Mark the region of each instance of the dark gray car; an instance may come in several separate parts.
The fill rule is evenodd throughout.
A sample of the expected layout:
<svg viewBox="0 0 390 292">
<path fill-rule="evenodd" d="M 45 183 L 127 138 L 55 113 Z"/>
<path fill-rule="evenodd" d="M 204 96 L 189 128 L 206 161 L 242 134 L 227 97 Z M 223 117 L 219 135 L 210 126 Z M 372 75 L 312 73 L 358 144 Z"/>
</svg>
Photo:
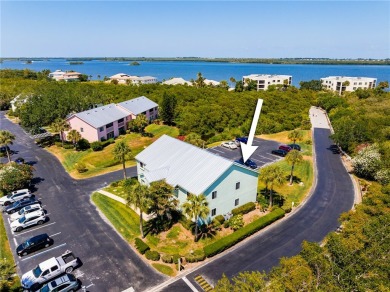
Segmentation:
<svg viewBox="0 0 390 292">
<path fill-rule="evenodd" d="M 34 204 L 41 203 L 34 197 L 28 197 L 21 200 L 14 202 L 14 203 L 3 208 L 3 212 L 10 214 L 17 212 L 26 206 L 28 206 Z"/>
</svg>

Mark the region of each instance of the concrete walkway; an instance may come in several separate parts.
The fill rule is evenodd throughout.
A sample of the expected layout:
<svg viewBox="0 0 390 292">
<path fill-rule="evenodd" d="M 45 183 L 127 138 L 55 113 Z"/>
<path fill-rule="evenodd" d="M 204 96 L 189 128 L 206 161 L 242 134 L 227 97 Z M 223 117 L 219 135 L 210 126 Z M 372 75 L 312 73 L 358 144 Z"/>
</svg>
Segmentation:
<svg viewBox="0 0 390 292">
<path fill-rule="evenodd" d="M 121 197 L 118 196 L 102 189 L 101 189 L 97 191 L 97 192 L 121 203 L 127 205 L 127 204 L 126 200 Z M 154 217 L 153 215 L 150 215 L 143 213 L 143 220 L 148 221 Z M 134 208 L 134 206 L 131 206 L 132 209 L 139 215 L 140 215 L 140 211 L 139 208 Z"/>
</svg>

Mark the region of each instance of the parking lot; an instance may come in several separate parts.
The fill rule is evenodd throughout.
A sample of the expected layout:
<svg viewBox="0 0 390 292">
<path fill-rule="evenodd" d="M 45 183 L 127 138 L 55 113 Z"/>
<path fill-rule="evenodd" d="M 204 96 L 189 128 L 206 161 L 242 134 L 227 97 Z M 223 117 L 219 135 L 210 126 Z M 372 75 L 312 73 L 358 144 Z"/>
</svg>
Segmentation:
<svg viewBox="0 0 390 292">
<path fill-rule="evenodd" d="M 282 144 L 275 141 L 266 140 L 258 138 L 254 138 L 253 143 L 254 146 L 259 146 L 250 158 L 252 160 L 256 163 L 259 168 L 263 167 L 281 159 L 281 157 L 271 154 L 271 150 L 277 149 Z M 216 146 L 207 150 L 215 154 L 226 158 L 234 161 L 242 158 L 242 155 L 240 147 L 236 149 L 231 149 L 221 146 Z"/>
</svg>

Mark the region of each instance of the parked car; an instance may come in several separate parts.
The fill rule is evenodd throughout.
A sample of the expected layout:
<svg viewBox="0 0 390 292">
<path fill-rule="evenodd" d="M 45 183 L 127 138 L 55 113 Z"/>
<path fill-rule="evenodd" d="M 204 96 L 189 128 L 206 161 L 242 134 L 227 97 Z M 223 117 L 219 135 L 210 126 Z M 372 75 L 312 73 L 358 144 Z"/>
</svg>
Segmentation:
<svg viewBox="0 0 390 292">
<path fill-rule="evenodd" d="M 43 210 L 39 210 L 34 212 L 23 215 L 19 220 L 14 221 L 11 223 L 11 227 L 12 231 L 20 232 L 22 230 L 27 227 L 35 225 L 42 225 L 46 220 L 46 216 Z"/>
<path fill-rule="evenodd" d="M 247 144 L 248 138 L 249 137 L 237 137 L 235 141 L 236 145 L 240 147 L 241 143 L 241 142 Z"/>
<path fill-rule="evenodd" d="M 292 148 L 290 146 L 286 145 L 280 145 L 278 149 L 284 150 L 284 151 L 288 152 L 292 150 Z"/>
<path fill-rule="evenodd" d="M 277 150 L 272 150 L 271 152 L 272 154 L 284 157 L 286 156 L 288 152 L 284 150 L 280 149 L 275 149 Z"/>
<path fill-rule="evenodd" d="M 17 212 L 13 214 L 9 217 L 11 222 L 19 219 L 25 215 L 26 214 L 31 213 L 35 211 L 41 210 L 43 211 L 42 207 L 38 202 L 37 204 L 33 204 L 22 208 L 22 209 Z"/>
<path fill-rule="evenodd" d="M 10 205 L 8 205 L 3 208 L 3 212 L 4 212 L 8 214 L 12 214 L 19 211 L 20 210 L 25 207 L 34 204 L 39 203 L 39 201 L 34 197 L 26 197 L 21 200 L 17 201 Z"/>
<path fill-rule="evenodd" d="M 59 277 L 51 281 L 42 287 L 39 291 L 42 292 L 62 292 L 75 291 L 79 288 L 80 284 L 76 277 L 72 274 L 66 274 L 64 275 Z"/>
<path fill-rule="evenodd" d="M 24 256 L 30 253 L 49 246 L 53 243 L 53 240 L 46 234 L 40 234 L 29 239 L 19 245 L 16 249 L 16 253 L 20 256 Z"/>
<path fill-rule="evenodd" d="M 257 165 L 253 160 L 249 159 L 244 163 L 243 158 L 240 159 L 235 161 L 236 162 L 240 164 L 244 165 L 253 169 L 257 169 L 258 167 Z"/>
<path fill-rule="evenodd" d="M 231 141 L 227 141 L 229 142 L 224 142 L 220 145 L 222 146 L 230 149 L 237 149 L 237 145 L 233 142 Z"/>
<path fill-rule="evenodd" d="M 35 196 L 27 189 L 22 189 L 20 190 L 14 191 L 9 194 L 9 195 L 1 197 L 0 200 L 0 205 L 6 206 L 13 203 L 26 197 L 30 197 Z"/>
<path fill-rule="evenodd" d="M 301 149 L 300 145 L 296 144 L 289 144 L 286 146 L 288 146 L 292 149 L 299 150 L 297 151 L 301 151 Z"/>
<path fill-rule="evenodd" d="M 24 158 L 20 157 L 19 157 L 14 161 L 18 164 L 24 164 L 25 162 Z"/>
<path fill-rule="evenodd" d="M 33 269 L 24 274 L 21 279 L 22 284 L 23 288 L 35 290 L 42 284 L 64 273 L 69 273 L 73 271 L 79 264 L 79 260 L 71 251 L 67 250 L 65 253 L 58 257 L 53 257 L 47 260 L 40 263 Z M 69 291 L 68 289 L 63 291 Z"/>
</svg>

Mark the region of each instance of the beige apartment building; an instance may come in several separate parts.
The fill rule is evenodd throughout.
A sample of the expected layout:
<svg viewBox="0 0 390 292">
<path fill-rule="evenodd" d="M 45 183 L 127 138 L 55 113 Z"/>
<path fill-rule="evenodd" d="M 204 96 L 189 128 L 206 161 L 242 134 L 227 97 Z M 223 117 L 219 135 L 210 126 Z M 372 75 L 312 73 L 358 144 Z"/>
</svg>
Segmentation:
<svg viewBox="0 0 390 292">
<path fill-rule="evenodd" d="M 335 76 L 330 76 L 325 78 L 321 78 L 321 81 L 324 88 L 336 91 L 340 94 L 345 91 L 349 92 L 354 91 L 359 88 L 364 89 L 375 88 L 377 80 L 376 78 L 364 77 L 357 77 Z"/>
<path fill-rule="evenodd" d="M 256 81 L 257 85 L 257 91 L 266 90 L 267 90 L 270 85 L 291 85 L 292 81 L 292 76 L 288 75 L 278 75 L 258 74 L 250 74 L 252 75 L 243 76 L 243 77 L 242 81 L 244 85 L 247 79 L 251 80 Z"/>
</svg>

